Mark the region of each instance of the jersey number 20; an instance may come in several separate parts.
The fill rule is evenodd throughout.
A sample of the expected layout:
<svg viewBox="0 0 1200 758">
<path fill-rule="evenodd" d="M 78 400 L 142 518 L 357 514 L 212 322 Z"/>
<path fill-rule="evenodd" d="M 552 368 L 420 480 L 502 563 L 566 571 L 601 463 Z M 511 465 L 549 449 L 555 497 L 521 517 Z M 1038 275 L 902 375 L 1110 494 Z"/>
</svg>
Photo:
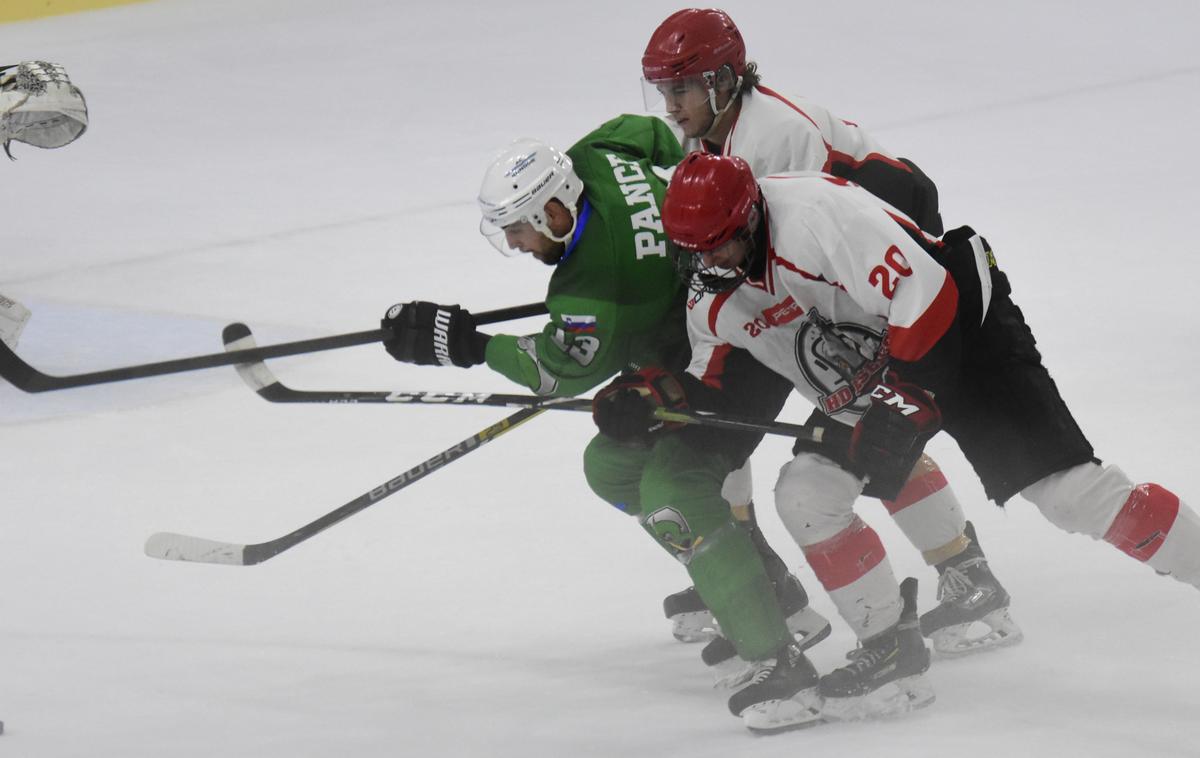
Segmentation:
<svg viewBox="0 0 1200 758">
<path fill-rule="evenodd" d="M 913 273 L 906 260 L 899 248 L 893 245 L 884 253 L 884 265 L 878 265 L 871 270 L 868 276 L 868 280 L 872 285 L 880 288 L 884 296 L 889 300 L 893 298 L 899 278 L 907 277 Z M 894 273 L 896 278 L 892 278 Z"/>
</svg>

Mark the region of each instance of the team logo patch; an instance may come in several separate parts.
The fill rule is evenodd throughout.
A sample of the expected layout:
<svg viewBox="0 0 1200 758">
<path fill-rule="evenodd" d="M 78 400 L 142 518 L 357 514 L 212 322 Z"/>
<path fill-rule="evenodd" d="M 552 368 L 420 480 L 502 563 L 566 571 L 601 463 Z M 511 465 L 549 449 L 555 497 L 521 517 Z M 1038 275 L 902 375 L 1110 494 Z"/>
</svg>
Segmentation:
<svg viewBox="0 0 1200 758">
<path fill-rule="evenodd" d="M 571 315 L 563 314 L 562 319 L 565 331 L 574 334 L 580 334 L 595 333 L 597 326 L 597 320 L 595 316 L 591 315 Z"/>
<path fill-rule="evenodd" d="M 785 300 L 763 310 L 761 315 L 743 325 L 743 329 L 752 337 L 758 337 L 766 330 L 776 327 L 785 325 L 801 317 L 804 313 L 804 309 L 796 302 L 792 296 L 788 296 Z"/>
<path fill-rule="evenodd" d="M 653 532 L 657 539 L 665 544 L 682 551 L 690 550 L 694 545 L 694 534 L 684 516 L 675 508 L 667 506 L 655 511 L 645 518 L 644 525 Z"/>
<path fill-rule="evenodd" d="M 870 380 L 878 375 L 886 360 L 886 352 L 879 350 L 884 335 L 861 324 L 851 322 L 835 324 L 815 310 L 811 310 L 797 333 L 795 345 L 796 360 L 806 380 L 817 391 L 819 407 L 828 416 L 842 411 L 861 415 L 870 404 L 869 390 L 876 384 Z"/>
</svg>

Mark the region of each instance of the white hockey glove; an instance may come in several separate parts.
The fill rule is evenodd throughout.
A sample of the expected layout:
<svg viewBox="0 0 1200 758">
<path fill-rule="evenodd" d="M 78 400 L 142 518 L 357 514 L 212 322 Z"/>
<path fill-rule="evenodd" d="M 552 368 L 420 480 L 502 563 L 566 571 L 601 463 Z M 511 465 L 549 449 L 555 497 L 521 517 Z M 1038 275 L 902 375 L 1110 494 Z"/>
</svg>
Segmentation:
<svg viewBox="0 0 1200 758">
<path fill-rule="evenodd" d="M 0 294 L 0 340 L 11 348 L 15 349 L 22 330 L 31 315 L 30 311 L 19 303 Z"/>
<path fill-rule="evenodd" d="M 81 91 L 71 83 L 62 65 L 40 61 L 27 61 L 19 64 L 0 67 L 0 141 L 11 160 L 10 142 L 14 140 L 47 149 L 61 147 L 73 141 L 83 134 L 88 124 L 87 106 Z"/>
</svg>

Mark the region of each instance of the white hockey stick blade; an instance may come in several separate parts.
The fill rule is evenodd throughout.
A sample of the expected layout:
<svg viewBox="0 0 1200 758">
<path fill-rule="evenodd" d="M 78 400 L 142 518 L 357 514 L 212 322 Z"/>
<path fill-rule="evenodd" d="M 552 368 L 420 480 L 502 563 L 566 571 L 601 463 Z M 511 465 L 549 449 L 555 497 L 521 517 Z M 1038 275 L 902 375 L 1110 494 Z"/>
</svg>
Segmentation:
<svg viewBox="0 0 1200 758">
<path fill-rule="evenodd" d="M 278 381 L 262 360 L 250 363 L 240 363 L 235 365 L 236 370 L 245 383 L 257 392 L 265 387 L 278 383 Z M 223 334 L 226 351 L 230 351 L 256 348 L 257 344 L 247 325 L 240 323 L 227 325 Z"/>
<path fill-rule="evenodd" d="M 31 316 L 31 312 L 23 305 L 0 294 L 0 340 L 11 348 L 15 349 L 22 331 Z"/>
<path fill-rule="evenodd" d="M 231 565 L 245 565 L 244 559 L 245 545 L 222 542 L 172 533 L 160 532 L 150 536 L 145 544 L 144 550 L 146 555 L 158 559 Z"/>
</svg>

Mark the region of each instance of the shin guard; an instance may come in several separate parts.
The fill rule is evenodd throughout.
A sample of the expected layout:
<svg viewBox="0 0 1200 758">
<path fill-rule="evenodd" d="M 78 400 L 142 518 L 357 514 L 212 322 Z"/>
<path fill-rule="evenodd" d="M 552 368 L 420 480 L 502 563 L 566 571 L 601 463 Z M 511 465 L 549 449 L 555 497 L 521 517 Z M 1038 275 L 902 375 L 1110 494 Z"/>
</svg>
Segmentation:
<svg viewBox="0 0 1200 758">
<path fill-rule="evenodd" d="M 1157 484 L 1147 483 L 1135 487 L 1102 539 L 1138 560 L 1146 563 L 1155 555 L 1164 542 L 1176 519 L 1180 505 L 1179 497 Z"/>
<path fill-rule="evenodd" d="M 802 547 L 809 564 L 837 607 L 840 614 L 860 639 L 872 636 L 894 625 L 899 619 L 901 608 L 899 589 L 883 546 L 876 532 L 855 515 L 850 526 L 826 541 Z"/>
</svg>

